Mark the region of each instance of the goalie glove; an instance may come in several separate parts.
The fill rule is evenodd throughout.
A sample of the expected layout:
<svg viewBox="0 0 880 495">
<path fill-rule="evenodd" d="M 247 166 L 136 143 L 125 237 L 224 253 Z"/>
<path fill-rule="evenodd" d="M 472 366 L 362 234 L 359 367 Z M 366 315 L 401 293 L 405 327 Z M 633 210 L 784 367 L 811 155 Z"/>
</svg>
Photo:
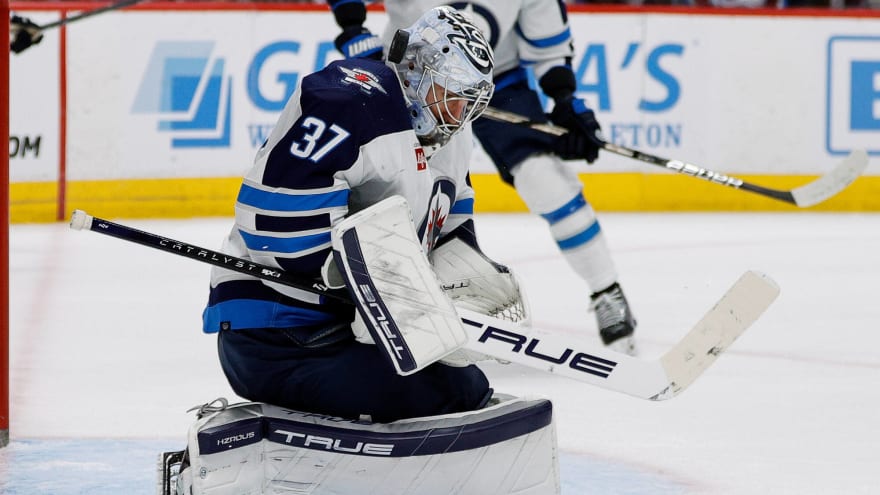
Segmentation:
<svg viewBox="0 0 880 495">
<path fill-rule="evenodd" d="M 456 238 L 442 244 L 433 250 L 429 257 L 435 273 L 440 280 L 443 288 L 455 306 L 496 318 L 527 325 L 530 323 L 530 314 L 525 296 L 516 277 L 508 267 L 495 263 L 478 250 L 461 240 Z"/>
<path fill-rule="evenodd" d="M 496 318 L 514 322 L 523 325 L 530 325 L 530 312 L 526 298 L 517 278 L 508 267 L 494 262 L 469 244 L 455 237 L 435 248 L 429 256 L 435 273 L 440 280 L 443 289 L 456 308 L 466 309 Z M 440 360 L 444 363 L 453 366 L 466 366 L 480 361 L 495 360 L 491 356 L 464 349 L 459 349 Z"/>
</svg>

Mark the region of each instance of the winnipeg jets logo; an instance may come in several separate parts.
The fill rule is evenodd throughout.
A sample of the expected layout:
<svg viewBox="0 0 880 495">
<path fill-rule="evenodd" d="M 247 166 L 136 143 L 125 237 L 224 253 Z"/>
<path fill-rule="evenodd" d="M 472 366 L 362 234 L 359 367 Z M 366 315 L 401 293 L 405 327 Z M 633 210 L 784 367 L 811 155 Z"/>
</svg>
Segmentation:
<svg viewBox="0 0 880 495">
<path fill-rule="evenodd" d="M 432 249 L 438 238 L 444 226 L 448 216 L 449 211 L 449 207 L 447 198 L 435 198 L 428 213 L 428 219 L 426 241 L 426 246 L 428 250 Z"/>
<path fill-rule="evenodd" d="M 379 91 L 384 94 L 388 94 L 378 81 L 378 77 L 372 73 L 363 69 L 357 68 L 352 69 L 340 66 L 339 68 L 346 76 L 341 80 L 345 84 L 353 84 L 357 86 L 363 91 L 369 95 L 374 89 Z"/>
<path fill-rule="evenodd" d="M 455 30 L 454 32 L 447 34 L 447 39 L 453 44 L 461 48 L 473 66 L 477 68 L 482 74 L 488 74 L 494 64 L 493 54 L 482 32 L 457 11 L 450 11 L 446 18 L 448 23 L 452 25 Z"/>
<path fill-rule="evenodd" d="M 435 183 L 425 216 L 418 231 L 423 242 L 426 252 L 430 251 L 436 243 L 448 219 L 455 196 L 455 186 L 449 179 L 443 178 L 439 178 Z"/>
</svg>

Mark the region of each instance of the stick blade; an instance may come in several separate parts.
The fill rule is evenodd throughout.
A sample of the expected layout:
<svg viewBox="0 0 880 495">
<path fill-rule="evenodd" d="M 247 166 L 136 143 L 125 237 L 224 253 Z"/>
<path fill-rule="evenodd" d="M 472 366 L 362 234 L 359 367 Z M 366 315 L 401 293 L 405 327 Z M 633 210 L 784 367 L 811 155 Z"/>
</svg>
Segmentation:
<svg viewBox="0 0 880 495">
<path fill-rule="evenodd" d="M 769 276 L 753 271 L 748 271 L 741 276 L 717 303 L 675 347 L 668 351 L 660 360 L 670 383 L 669 387 L 651 399 L 658 400 L 666 400 L 677 395 L 692 383 L 747 329 L 758 319 L 777 297 L 781 291 L 778 286 Z"/>
<path fill-rule="evenodd" d="M 798 207 L 810 207 L 822 202 L 836 195 L 846 188 L 859 177 L 868 165 L 868 154 L 863 150 L 855 150 L 829 173 L 810 183 L 792 190 L 792 195 Z"/>
</svg>

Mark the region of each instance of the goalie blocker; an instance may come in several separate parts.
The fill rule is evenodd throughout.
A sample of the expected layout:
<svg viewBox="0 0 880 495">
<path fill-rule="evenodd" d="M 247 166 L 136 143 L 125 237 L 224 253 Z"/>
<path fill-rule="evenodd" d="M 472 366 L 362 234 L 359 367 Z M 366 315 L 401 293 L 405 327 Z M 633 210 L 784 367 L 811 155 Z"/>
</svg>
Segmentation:
<svg viewBox="0 0 880 495">
<path fill-rule="evenodd" d="M 545 495 L 561 493 L 555 430 L 551 403 L 544 399 L 496 396 L 488 408 L 463 413 L 410 419 L 384 424 L 355 421 L 281 408 L 261 403 L 242 403 L 229 406 L 221 398 L 219 407 L 207 404 L 200 409 L 198 418 L 190 429 L 186 450 L 161 454 L 159 493 L 163 495 L 210 495 L 280 493 L 308 493 L 314 495 L 346 493 L 396 495 L 502 494 Z"/>
<path fill-rule="evenodd" d="M 402 196 L 393 196 L 346 218 L 333 228 L 331 237 L 335 263 L 356 306 L 358 318 L 352 323 L 352 331 L 361 343 L 375 343 L 399 375 L 411 375 L 456 350 L 467 341 L 466 333 L 451 301 L 444 293 L 428 262 L 419 242 L 408 205 Z"/>
<path fill-rule="evenodd" d="M 328 287 L 346 286 L 357 308 L 357 316 L 351 327 L 358 341 L 376 345 L 399 375 L 410 375 L 439 360 L 462 365 L 482 358 L 478 356 L 463 358 L 460 348 L 467 343 L 467 334 L 456 308 L 463 308 L 510 321 L 524 321 L 527 316 L 527 305 L 515 277 L 506 268 L 491 261 L 481 253 L 459 239 L 448 240 L 433 251 L 429 262 L 418 238 L 406 200 L 400 196 L 393 196 L 343 220 L 331 231 L 335 271 L 326 263 L 322 274 Z"/>
</svg>

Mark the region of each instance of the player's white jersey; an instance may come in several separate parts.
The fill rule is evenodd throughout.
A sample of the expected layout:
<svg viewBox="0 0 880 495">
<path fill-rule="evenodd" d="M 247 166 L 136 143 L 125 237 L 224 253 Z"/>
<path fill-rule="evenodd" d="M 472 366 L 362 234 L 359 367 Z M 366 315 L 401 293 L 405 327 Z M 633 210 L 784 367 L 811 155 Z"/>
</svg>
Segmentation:
<svg viewBox="0 0 880 495">
<path fill-rule="evenodd" d="M 472 138 L 469 125 L 427 160 L 414 131 L 399 81 L 392 68 L 380 62 L 364 59 L 351 59 L 334 62 L 319 72 L 306 76 L 286 106 L 270 136 L 258 152 L 252 169 L 245 176 L 235 206 L 235 224 L 222 250 L 233 255 L 283 269 L 306 279 L 320 279 L 320 268 L 331 252 L 331 229 L 342 218 L 395 194 L 405 197 L 411 207 L 416 229 L 427 250 L 438 238 L 473 217 L 473 193 L 467 177 Z M 204 315 L 204 331 L 215 332 L 222 328 L 265 328 L 331 324 L 340 319 L 340 311 L 329 311 L 319 296 L 219 268 L 213 268 L 210 300 Z"/>
<path fill-rule="evenodd" d="M 449 5 L 469 13 L 475 24 L 484 32 L 494 51 L 496 84 L 502 84 L 505 73 L 524 65 L 533 65 L 538 79 L 551 67 L 566 64 L 573 53 L 566 11 L 561 0 L 485 0 L 462 2 L 434 0 L 385 0 L 384 5 L 390 22 L 385 30 L 384 39 L 387 46 L 397 29 L 406 28 L 414 22 L 426 11 L 439 5 Z"/>
</svg>

